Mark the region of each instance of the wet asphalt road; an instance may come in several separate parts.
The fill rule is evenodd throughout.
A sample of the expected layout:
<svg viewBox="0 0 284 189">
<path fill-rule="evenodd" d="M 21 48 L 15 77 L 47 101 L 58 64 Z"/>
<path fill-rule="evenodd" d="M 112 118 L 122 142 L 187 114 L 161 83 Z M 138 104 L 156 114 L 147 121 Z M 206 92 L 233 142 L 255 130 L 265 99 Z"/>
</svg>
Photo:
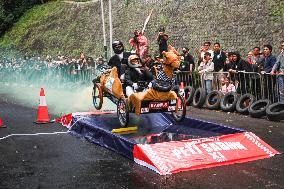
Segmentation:
<svg viewBox="0 0 284 189">
<path fill-rule="evenodd" d="M 245 163 L 199 170 L 183 172 L 173 175 L 161 176 L 146 168 L 138 165 L 132 161 L 111 151 L 70 135 L 68 134 L 59 134 L 55 135 L 25 136 L 14 136 L 0 141 L 0 188 L 76 188 L 207 188 L 284 188 L 284 161 L 283 154 L 267 159 Z M 191 108 L 188 114 L 193 117 L 245 129 L 254 133 L 280 152 L 284 152 L 284 122 L 271 122 L 264 119 L 256 119 L 241 115 Z M 35 125 L 33 122 L 36 117 L 36 109 L 26 107 L 19 105 L 13 100 L 0 96 L 0 116 L 8 127 L 0 129 L 0 138 L 10 134 L 21 133 L 49 133 L 66 131 L 66 129 L 58 124 Z"/>
</svg>

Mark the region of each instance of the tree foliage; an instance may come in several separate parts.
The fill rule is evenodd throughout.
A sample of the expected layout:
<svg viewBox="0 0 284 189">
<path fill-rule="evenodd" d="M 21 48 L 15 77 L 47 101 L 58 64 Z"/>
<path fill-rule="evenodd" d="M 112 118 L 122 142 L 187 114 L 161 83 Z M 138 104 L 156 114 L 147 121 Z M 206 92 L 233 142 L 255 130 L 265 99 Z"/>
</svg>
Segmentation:
<svg viewBox="0 0 284 189">
<path fill-rule="evenodd" d="M 48 1 L 49 0 L 0 0 L 0 36 L 2 36 L 13 24 L 14 23 L 23 15 L 25 11 L 29 9 L 33 6 L 37 4 L 42 4 Z"/>
</svg>

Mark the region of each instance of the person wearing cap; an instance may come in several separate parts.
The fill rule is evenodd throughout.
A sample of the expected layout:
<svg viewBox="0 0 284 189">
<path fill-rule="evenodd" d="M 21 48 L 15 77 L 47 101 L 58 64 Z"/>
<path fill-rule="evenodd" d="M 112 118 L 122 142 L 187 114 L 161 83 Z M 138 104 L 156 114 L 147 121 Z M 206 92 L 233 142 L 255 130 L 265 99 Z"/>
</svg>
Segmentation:
<svg viewBox="0 0 284 189">
<path fill-rule="evenodd" d="M 269 73 L 272 75 L 273 75 L 277 74 L 278 90 L 279 90 L 280 102 L 284 102 L 284 39 L 281 43 L 281 51 L 278 57 L 277 56 L 277 60 L 273 67 L 271 72 Z"/>
<path fill-rule="evenodd" d="M 159 46 L 159 54 L 161 59 L 163 55 L 162 53 L 163 51 L 167 51 L 168 49 L 167 50 L 168 46 L 167 44 L 168 38 L 169 38 L 167 34 L 165 34 L 165 30 L 164 27 L 160 27 L 159 29 L 159 33 L 156 38 L 157 41 Z"/>
<path fill-rule="evenodd" d="M 147 86 L 148 83 L 153 80 L 153 76 L 152 73 L 143 67 L 140 61 L 140 58 L 136 55 L 130 55 L 128 59 L 128 66 L 125 72 L 125 78 L 126 92 L 126 96 L 129 97 L 132 93 L 136 92 L 140 92 L 144 90 Z M 142 84 L 144 85 L 139 85 Z"/>
</svg>

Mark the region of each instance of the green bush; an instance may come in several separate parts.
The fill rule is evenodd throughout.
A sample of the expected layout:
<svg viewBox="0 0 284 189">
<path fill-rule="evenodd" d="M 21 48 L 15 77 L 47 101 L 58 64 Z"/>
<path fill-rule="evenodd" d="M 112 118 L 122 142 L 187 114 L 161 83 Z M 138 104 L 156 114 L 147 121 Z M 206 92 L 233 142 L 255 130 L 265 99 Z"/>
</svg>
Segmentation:
<svg viewBox="0 0 284 189">
<path fill-rule="evenodd" d="M 38 4 L 42 4 L 46 2 L 48 0 L 0 0 L 0 36 L 2 36 L 7 30 L 11 28 L 11 27 L 24 13 L 26 11 L 31 8 L 35 5 Z"/>
</svg>

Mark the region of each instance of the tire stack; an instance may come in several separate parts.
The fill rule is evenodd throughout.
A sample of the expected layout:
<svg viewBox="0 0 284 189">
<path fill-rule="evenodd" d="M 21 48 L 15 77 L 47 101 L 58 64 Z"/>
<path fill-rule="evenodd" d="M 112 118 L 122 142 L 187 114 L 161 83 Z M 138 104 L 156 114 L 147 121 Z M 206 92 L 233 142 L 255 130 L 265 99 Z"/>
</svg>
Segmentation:
<svg viewBox="0 0 284 189">
<path fill-rule="evenodd" d="M 196 88 L 195 94 L 194 92 L 192 106 L 198 108 L 202 108 L 205 102 L 206 98 L 206 92 L 204 88 L 198 88 L 197 90 Z"/>
<path fill-rule="evenodd" d="M 280 102 L 279 102 L 269 105 L 267 109 L 266 110 L 266 115 L 268 120 L 273 121 L 279 121 L 284 120 L 284 105 L 283 101 L 282 103 Z"/>
<path fill-rule="evenodd" d="M 248 93 L 240 95 L 235 92 L 230 92 L 224 95 L 222 92 L 215 90 L 211 91 L 207 96 L 204 88 L 199 88 L 195 90 L 192 86 L 187 86 L 184 88 L 186 100 L 186 105 L 191 105 L 197 108 L 201 108 L 205 105 L 208 109 L 213 110 L 218 110 L 220 109 L 225 112 L 232 112 L 236 111 L 242 114 L 249 115 L 254 118 L 261 118 L 266 116 L 268 120 L 273 121 L 277 121 L 284 120 L 284 103 L 276 102 L 278 103 L 271 104 L 271 101 L 267 99 L 256 100 L 254 96 Z"/>
<path fill-rule="evenodd" d="M 249 113 L 251 117 L 257 118 L 261 118 L 265 116 L 266 116 L 268 120 L 273 121 L 279 121 L 284 120 L 284 103 L 279 102 L 271 104 L 271 101 L 267 99 L 261 99 L 263 100 L 259 100 L 253 103 L 249 109 Z"/>
<path fill-rule="evenodd" d="M 205 102 L 206 107 L 211 110 L 216 110 L 220 109 L 221 100 L 223 96 L 223 93 L 217 90 L 213 90 L 215 91 L 211 91 L 207 96 Z"/>
<path fill-rule="evenodd" d="M 225 111 L 226 112 L 234 112 L 236 109 L 236 105 L 238 101 L 239 97 L 237 94 L 238 93 L 232 92 L 228 92 L 230 93 L 225 94 L 221 100 L 220 104 L 221 110 Z"/>
</svg>

